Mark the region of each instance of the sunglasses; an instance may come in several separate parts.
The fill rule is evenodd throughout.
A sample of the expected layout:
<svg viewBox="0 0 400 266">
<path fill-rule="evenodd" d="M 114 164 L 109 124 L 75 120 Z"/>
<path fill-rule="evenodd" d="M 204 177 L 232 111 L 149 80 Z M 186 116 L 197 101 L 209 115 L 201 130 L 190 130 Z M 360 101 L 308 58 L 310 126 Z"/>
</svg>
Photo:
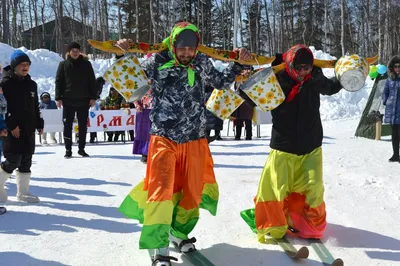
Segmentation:
<svg viewBox="0 0 400 266">
<path fill-rule="evenodd" d="M 301 65 L 297 65 L 293 67 L 295 68 L 294 69 L 297 71 L 303 70 L 308 71 L 312 69 L 312 66 L 311 65 L 299 66 Z"/>
<path fill-rule="evenodd" d="M 400 68 L 400 65 L 399 64 L 395 64 L 397 65 L 394 65 L 393 69 L 394 67 L 394 69 L 399 68 Z"/>
</svg>

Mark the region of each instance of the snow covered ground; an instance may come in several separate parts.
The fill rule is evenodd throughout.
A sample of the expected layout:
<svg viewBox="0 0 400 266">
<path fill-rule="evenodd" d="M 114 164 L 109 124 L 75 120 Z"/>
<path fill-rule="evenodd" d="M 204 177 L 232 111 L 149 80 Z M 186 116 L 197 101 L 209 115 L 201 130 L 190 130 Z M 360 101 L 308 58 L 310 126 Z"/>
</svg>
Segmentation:
<svg viewBox="0 0 400 266">
<path fill-rule="evenodd" d="M 87 146 L 87 150 L 93 157 L 63 160 L 64 148 L 60 146 L 37 147 L 32 172 L 31 192 L 41 197 L 42 202 L 36 205 L 27 205 L 15 202 L 16 185 L 14 177 L 6 183 L 10 199 L 6 206 L 10 212 L 0 217 L 0 265 L 8 266 L 17 265 L 149 265 L 149 259 L 146 252 L 137 248 L 141 228 L 135 221 L 124 218 L 118 213 L 117 208 L 134 184 L 139 183 L 145 172 L 145 166 L 140 161 L 140 157 L 131 155 L 132 144 L 100 144 Z M 387 139 L 376 141 L 353 137 L 358 119 L 324 122 L 324 175 L 326 190 L 325 196 L 328 214 L 328 224 L 324 241 L 334 256 L 343 258 L 345 265 L 400 265 L 400 194 L 400 164 L 386 162 L 391 155 L 391 143 Z M 198 240 L 197 246 L 216 265 L 244 266 L 251 265 L 295 265 L 277 246 L 257 243 L 255 236 L 240 217 L 239 211 L 253 206 L 252 200 L 256 192 L 259 178 L 269 152 L 270 126 L 266 125 L 262 127 L 262 138 L 249 141 L 235 141 L 224 133 L 225 140 L 210 143 L 215 163 L 215 171 L 220 188 L 220 202 L 217 216 L 213 217 L 206 212 L 201 212 L 201 218 L 193 233 Z M 312 250 L 309 258 L 298 265 L 322 265 Z M 177 265 L 191 265 L 181 261 Z"/>
<path fill-rule="evenodd" d="M 131 155 L 132 144 L 100 144 L 88 145 L 87 151 L 92 157 L 63 160 L 64 146 L 38 146 L 32 168 L 31 192 L 40 197 L 42 201 L 36 205 L 27 205 L 16 202 L 16 189 L 14 176 L 6 185 L 10 199 L 7 204 L 8 212 L 0 217 L 0 266 L 39 265 L 51 266 L 62 265 L 150 265 L 146 251 L 138 250 L 138 241 L 141 228 L 135 221 L 124 218 L 116 209 L 132 187 L 144 177 L 145 167 L 140 161 L 140 157 Z M 400 265 L 400 164 L 386 162 L 391 155 L 391 142 L 387 139 L 377 141 L 353 138 L 354 133 L 371 88 L 372 82 L 368 77 L 365 88 L 356 93 L 342 92 L 332 97 L 321 97 L 321 114 L 324 121 L 325 135 L 323 148 L 324 154 L 324 176 L 326 188 L 325 196 L 328 214 L 328 225 L 324 241 L 335 257 L 343 258 L 345 265 Z M 215 171 L 220 188 L 220 202 L 217 216 L 213 217 L 204 211 L 193 234 L 198 240 L 197 246 L 216 265 L 244 266 L 251 265 L 295 265 L 277 246 L 258 244 L 255 236 L 240 217 L 239 211 L 252 207 L 261 172 L 269 152 L 270 125 L 261 126 L 263 138 L 250 141 L 233 141 L 232 136 L 212 143 L 211 148 L 215 163 Z M 62 58 L 46 50 L 27 51 L 32 61 L 31 75 L 38 82 L 39 92 L 49 91 L 54 97 L 54 80 L 57 67 Z M 0 62 L 4 68 L 9 62 L 9 57 L 14 48 L 0 43 Z M 96 60 L 93 64 L 97 76 L 101 75 L 113 60 Z M 310 258 L 298 265 L 321 265 L 315 253 L 311 249 Z M 331 59 L 329 55 L 314 49 L 314 55 L 321 59 Z M 333 76 L 333 70 L 323 70 L 327 76 Z M 190 265 L 185 260 L 177 265 Z M 217 68 L 223 68 L 223 64 L 216 62 Z M 302 241 L 296 240 L 296 244 L 301 245 Z M 103 97 L 109 92 L 105 88 Z"/>
</svg>

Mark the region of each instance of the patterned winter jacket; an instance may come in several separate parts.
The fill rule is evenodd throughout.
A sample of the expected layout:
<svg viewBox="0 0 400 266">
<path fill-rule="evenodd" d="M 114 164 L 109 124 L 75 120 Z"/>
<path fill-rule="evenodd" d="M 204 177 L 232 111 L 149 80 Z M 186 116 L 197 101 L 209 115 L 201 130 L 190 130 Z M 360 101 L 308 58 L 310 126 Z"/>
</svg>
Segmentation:
<svg viewBox="0 0 400 266">
<path fill-rule="evenodd" d="M 388 124 L 400 124 L 400 77 L 396 75 L 394 71 L 393 66 L 400 63 L 400 56 L 393 56 L 388 64 L 388 79 L 387 79 L 384 87 L 384 91 L 382 95 L 383 104 L 385 105 L 385 111 L 384 122 Z"/>
<path fill-rule="evenodd" d="M 216 70 L 209 58 L 205 54 L 198 53 L 194 59 L 193 64 L 195 75 L 195 82 L 193 87 L 188 84 L 188 72 L 186 68 L 176 66 L 161 70 L 157 69 L 173 58 L 168 50 L 154 55 L 143 63 L 143 67 L 152 84 L 153 108 L 150 115 L 150 120 L 152 121 L 151 134 L 166 137 L 178 143 L 183 143 L 200 139 L 205 137 L 205 125 L 206 121 L 205 112 L 205 93 L 204 84 L 208 82 L 215 88 L 220 89 L 228 89 L 230 84 L 234 81 L 235 77 L 240 74 L 244 67 L 236 63 L 231 63 L 222 73 Z"/>
</svg>

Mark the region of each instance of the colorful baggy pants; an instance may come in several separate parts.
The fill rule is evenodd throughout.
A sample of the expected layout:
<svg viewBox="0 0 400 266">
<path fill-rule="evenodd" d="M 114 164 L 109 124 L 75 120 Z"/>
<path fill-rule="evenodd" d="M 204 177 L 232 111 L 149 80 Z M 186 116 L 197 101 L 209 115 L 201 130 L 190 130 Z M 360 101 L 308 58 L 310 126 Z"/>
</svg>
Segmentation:
<svg viewBox="0 0 400 266">
<path fill-rule="evenodd" d="M 276 238 L 282 238 L 286 233 L 289 226 L 300 232 L 297 235 L 303 238 L 321 238 L 326 225 L 326 217 L 325 204 L 323 200 L 324 189 L 322 175 L 322 149 L 320 147 L 305 155 L 297 155 L 272 149 L 263 170 L 257 194 L 255 198 L 255 209 L 246 210 L 241 212 L 241 216 L 257 235 L 260 242 L 264 242 L 266 234 Z"/>
<path fill-rule="evenodd" d="M 146 176 L 144 180 L 135 187 L 125 199 L 119 209 L 127 217 L 139 220 L 143 225 L 139 245 L 140 249 L 155 249 L 169 246 L 169 235 L 170 231 L 176 238 L 187 239 L 189 234 L 194 228 L 199 218 L 199 207 L 208 210 L 212 215 L 216 214 L 219 193 L 214 174 L 212 158 L 206 138 L 182 144 L 178 144 L 166 138 L 152 135 L 150 139 Z"/>
</svg>

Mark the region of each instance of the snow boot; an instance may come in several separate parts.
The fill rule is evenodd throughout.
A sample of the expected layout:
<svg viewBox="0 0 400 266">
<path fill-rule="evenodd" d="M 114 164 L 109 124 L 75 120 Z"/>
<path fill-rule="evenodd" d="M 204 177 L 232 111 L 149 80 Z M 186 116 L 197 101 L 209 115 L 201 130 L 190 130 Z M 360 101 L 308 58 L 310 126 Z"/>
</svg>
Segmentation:
<svg viewBox="0 0 400 266">
<path fill-rule="evenodd" d="M 84 151 L 86 150 L 79 150 L 78 153 L 80 155 L 83 157 L 91 157 Z"/>
<path fill-rule="evenodd" d="M 1 166 L 0 167 L 0 202 L 3 203 L 7 201 L 8 197 L 4 187 L 5 185 L 6 180 L 12 175 L 8 173 L 3 170 Z"/>
<path fill-rule="evenodd" d="M 17 193 L 17 199 L 20 201 L 28 203 L 37 203 L 40 201 L 38 197 L 33 195 L 29 193 L 29 184 L 31 176 L 31 173 L 22 173 L 18 171 L 16 173 Z"/>
<path fill-rule="evenodd" d="M 160 248 L 155 250 L 154 252 L 154 256 L 152 266 L 171 266 L 171 260 L 178 261 L 177 258 L 170 256 L 169 255 L 169 248 L 167 247 L 165 248 Z"/>
<path fill-rule="evenodd" d="M 177 247 L 180 252 L 188 252 L 195 251 L 196 249 L 194 243 L 196 242 L 196 238 L 193 238 L 195 237 L 189 239 L 183 240 L 174 236 L 170 233 L 169 236 L 169 240 Z"/>
<path fill-rule="evenodd" d="M 399 162 L 400 160 L 400 159 L 399 155 L 394 155 L 387 161 L 392 162 Z"/>
</svg>

